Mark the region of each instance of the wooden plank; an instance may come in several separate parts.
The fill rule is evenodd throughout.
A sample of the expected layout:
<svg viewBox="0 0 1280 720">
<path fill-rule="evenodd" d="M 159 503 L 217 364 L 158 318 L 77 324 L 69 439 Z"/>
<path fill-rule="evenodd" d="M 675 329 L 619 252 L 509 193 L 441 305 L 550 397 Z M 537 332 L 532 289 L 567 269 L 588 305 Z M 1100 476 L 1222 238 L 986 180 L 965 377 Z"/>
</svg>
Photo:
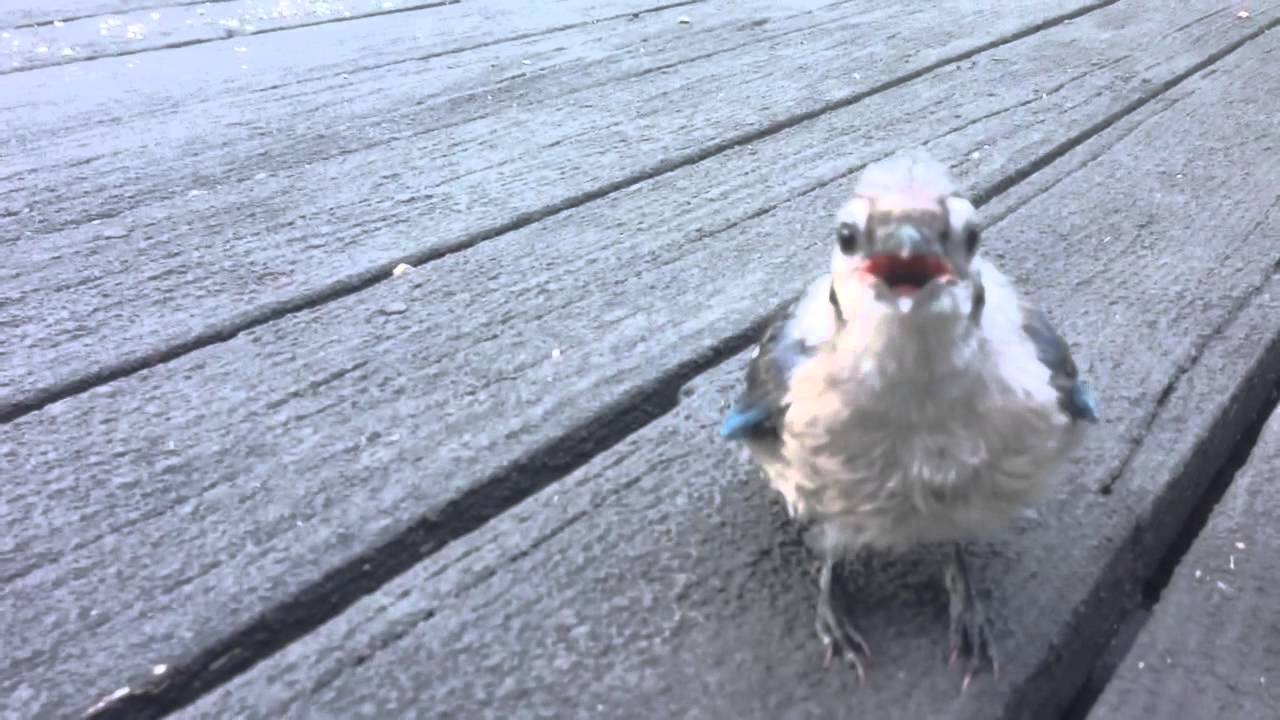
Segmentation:
<svg viewBox="0 0 1280 720">
<path fill-rule="evenodd" d="M 479 0 L 386 0 L 311 2 L 301 0 L 229 0 L 222 2 L 132 3 L 140 7 L 107 14 L 93 13 L 62 21 L 40 9 L 37 25 L 27 24 L 6 30 L 0 46 L 0 75 L 109 57 L 128 56 L 231 39 L 219 56 L 228 65 L 242 69 L 241 78 L 262 72 L 259 58 L 247 54 L 246 38 L 289 30 L 342 23 L 340 32 L 329 34 L 348 47 L 353 39 L 396 41 L 401 50 L 412 49 L 419 56 L 431 53 L 433 45 L 453 45 L 478 29 L 493 42 L 623 14 L 628 17 L 660 7 L 689 6 L 702 0 L 677 0 L 665 3 L 584 2 L 556 3 L 537 14 L 522 12 L 517 4 Z M 381 38 L 368 36 L 368 29 L 349 26 L 350 21 L 380 18 L 399 30 Z M 125 68 L 146 64 L 149 60 L 135 57 L 125 63 Z M 82 12 L 104 4 L 88 2 Z M 386 54 L 386 45 L 375 48 L 375 54 Z M 475 26 L 482 19 L 491 21 L 481 29 Z M 410 45 L 403 42 L 406 33 L 415 41 Z M 132 80 L 146 73 L 134 72 Z"/>
<path fill-rule="evenodd" d="M 383 280 L 399 261 L 415 265 L 749 141 L 949 57 L 956 57 L 1089 4 L 1082 0 L 1022 0 L 1015 11 L 978 9 L 966 0 L 952 0 L 909 14 L 865 0 L 790 13 L 759 26 L 739 19 L 701 19 L 688 36 L 676 21 L 685 10 L 655 13 L 638 21 L 661 29 L 662 41 L 577 49 L 570 36 L 540 36 L 523 45 L 442 56 L 349 80 L 337 74 L 316 82 L 227 97 L 179 111 L 133 115 L 67 135 L 47 130 L 43 112 L 19 113 L 14 154 L 0 199 L 0 234 L 15 236 L 0 317 L 25 353 L 0 363 L 0 417 L 33 407 L 185 350 L 225 338 L 243 328 Z M 229 45 L 167 51 L 160 73 L 187 87 L 198 80 L 180 69 L 203 63 L 238 66 Z M 556 66 L 562 58 L 568 62 L 531 87 L 517 82 L 477 93 L 475 78 L 506 74 Z M 897 54 L 851 38 L 887 36 L 896 32 L 920 37 Z M 120 85 L 118 77 L 102 86 L 71 78 L 59 97 L 97 96 Z M 614 68 L 581 88 L 562 79 L 594 62 Z M 255 38 L 264 46 L 303 43 L 293 32 Z M 680 49 L 657 61 L 637 62 L 651 44 Z M 41 72 L 20 74 L 26 82 L 52 82 Z M 262 46 L 245 44 L 251 56 Z"/>
<path fill-rule="evenodd" d="M 541 54 L 556 46 L 541 36 L 573 33 L 560 39 L 598 60 L 624 43 L 642 41 L 654 27 L 645 20 L 651 13 L 678 9 L 683 3 L 630 0 L 565 0 L 535 15 L 500 0 L 470 0 L 414 12 L 360 17 L 350 22 L 301 28 L 292 32 L 233 38 L 227 42 L 0 75 L 0 121 L 11 130 L 10 147 L 31 153 L 10 158 L 11 171 L 52 170 L 67 162 L 92 159 L 97 155 L 83 142 L 120 143 L 120 138 L 101 138 L 91 133 L 105 125 L 121 130 L 134 123 L 142 130 L 155 130 L 155 121 L 185 111 L 202 118 L 207 112 L 225 112 L 228 104 L 251 102 L 266 127 L 296 127 L 286 121 L 299 107 L 299 98 L 328 94 L 330 102 L 302 106 L 311 111 L 325 109 L 337 123 L 352 119 L 343 113 L 406 112 L 405 104 L 423 104 L 446 87 L 456 94 L 519 81 L 522 88 L 544 75 L 519 63 L 528 53 Z M 380 70 L 396 66 L 400 82 L 412 81 L 414 89 L 398 88 Z M 436 62 L 429 72 L 415 72 L 416 64 L 451 55 L 454 62 Z M 759 17 L 761 2 L 747 2 L 747 19 Z M 355 85 L 376 96 L 359 104 Z M 444 73 L 446 83 L 433 82 L 433 76 Z M 233 122 L 224 132 L 244 131 Z M 576 56 L 569 52 L 557 58 L 566 61 Z M 573 88 L 572 77 L 561 82 Z M 170 129 L 162 138 L 183 130 Z M 581 32 L 593 24 L 594 32 Z"/>
<path fill-rule="evenodd" d="M 0 0 L 0 27 L 9 28 L 34 24 L 47 24 L 58 20 L 65 21 L 101 15 L 149 11 L 157 7 L 205 4 L 223 4 L 230 0 L 189 0 L 185 3 L 165 2 L 161 0 L 43 0 L 36 4 L 28 0 Z"/>
<path fill-rule="evenodd" d="M 303 0 L 216 0 L 212 2 L 147 3 L 143 2 L 85 2 L 78 8 L 65 7 L 67 18 L 43 8 L 21 14 L 32 18 L 31 22 L 9 29 L 0 48 L 0 74 L 121 55 L 129 55 L 290 29 L 435 8 L 458 0 L 388 0 L 384 2 L 307 2 Z"/>
<path fill-rule="evenodd" d="M 253 330 L 191 355 L 71 398 L 9 424 L 0 445 L 4 523 L 16 529 L 0 540 L 0 617 L 18 649 L 0 669 L 0 691 L 29 707 L 59 708 L 83 700 L 86 687 L 109 691 L 121 657 L 214 678 L 359 594 L 521 492 L 661 410 L 681 376 L 725 351 L 724 340 L 758 322 L 766 311 L 759 299 L 791 293 L 825 253 L 830 207 L 842 194 L 849 169 L 907 143 L 926 142 L 941 156 L 959 161 L 974 186 L 995 188 L 1060 152 L 1063 137 L 1087 136 L 1246 34 L 1237 24 L 1162 34 L 1161 28 L 1207 8 L 1192 2 L 1181 11 L 1134 20 L 1124 5 L 1044 32 L 839 111 L 552 218 L 361 293 Z M 1036 87 L 1033 98 L 1011 98 L 988 87 Z M 1063 57 L 1099 58 L 1094 72 L 1062 62 Z M 1167 378 L 1176 360 L 1163 357 L 1149 372 Z M 1095 315 L 1063 323 L 1071 335 Z M 260 635 L 234 633 L 261 618 Z M 940 128 L 937 107 L 959 115 Z M 862 142 L 849 144 L 847 128 L 857 126 Z M 74 447 L 65 442 L 65 428 L 77 428 Z M 795 247 L 777 238 L 813 238 Z"/>
<path fill-rule="evenodd" d="M 1091 718 L 1280 718 L 1280 645 L 1280 620 L 1276 612 L 1275 590 L 1280 583 L 1280 559 L 1274 549 L 1280 546 L 1280 527 L 1275 520 L 1280 503 L 1280 411 L 1272 414 L 1245 466 L 1238 472 L 1205 526 L 1179 564 L 1149 620 L 1090 714 Z"/>
<path fill-rule="evenodd" d="M 982 574 L 993 592 L 1002 662 L 999 680 L 983 674 L 962 698 L 959 672 L 945 667 L 946 610 L 939 554 L 924 552 L 868 564 L 854 591 L 874 654 L 866 687 L 838 663 L 826 672 L 813 628 L 813 581 L 780 503 L 738 450 L 716 438 L 716 429 L 740 381 L 747 352 L 684 387 L 679 407 L 563 480 L 434 555 L 336 619 L 190 707 L 177 717 L 631 717 L 1057 718 L 1117 619 L 1139 599 L 1138 587 L 1237 434 L 1280 379 L 1280 267 L 1276 263 L 1279 166 L 1264 159 L 1280 132 L 1270 119 L 1280 96 L 1280 76 L 1266 73 L 1280 54 L 1274 43 L 1256 41 L 1169 93 L 1167 104 L 1149 106 L 1050 168 L 1037 196 L 988 231 L 988 243 L 1068 327 L 1102 403 L 1105 422 L 1061 473 L 1061 492 L 1006 537 L 982 548 Z M 1240 194 L 1241 186 L 1270 190 Z"/>
</svg>

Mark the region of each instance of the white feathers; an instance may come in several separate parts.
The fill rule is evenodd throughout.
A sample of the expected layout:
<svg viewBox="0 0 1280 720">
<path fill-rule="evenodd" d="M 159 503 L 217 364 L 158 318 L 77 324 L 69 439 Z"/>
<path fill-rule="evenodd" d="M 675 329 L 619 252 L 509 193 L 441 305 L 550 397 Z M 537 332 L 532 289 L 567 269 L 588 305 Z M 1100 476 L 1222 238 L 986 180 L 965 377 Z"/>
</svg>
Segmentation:
<svg viewBox="0 0 1280 720">
<path fill-rule="evenodd" d="M 950 228 L 951 236 L 957 238 L 962 237 L 967 227 L 978 224 L 977 211 L 968 199 L 955 196 L 948 196 L 944 201 L 947 211 Z"/>
<path fill-rule="evenodd" d="M 960 541 L 987 533 L 1017 517 L 1042 491 L 1050 469 L 1076 442 L 1079 430 L 1061 410 L 1051 376 L 1024 329 L 1020 297 L 1008 278 L 982 257 L 965 258 L 967 274 L 945 285 L 930 286 L 914 295 L 909 310 L 881 300 L 875 285 L 867 282 L 858 257 L 848 257 L 837 245 L 832 252 L 832 273 L 811 282 L 785 331 L 790 339 L 801 339 L 814 353 L 793 368 L 789 380 L 780 440 L 752 447 L 776 490 L 784 496 L 790 514 L 818 523 L 818 548 L 834 555 L 866 546 L 898 548 L 921 542 Z M 973 203 L 957 196 L 949 170 L 920 149 L 891 156 L 865 168 L 856 185 L 855 196 L 839 209 L 837 220 L 865 229 L 873 211 L 912 210 L 946 211 L 952 237 L 960 237 L 978 222 Z M 986 298 L 980 316 L 975 312 L 976 284 L 980 280 Z M 833 287 L 840 313 L 830 303 Z"/>
<path fill-rule="evenodd" d="M 824 275 L 811 282 L 797 304 L 792 320 L 784 330 L 789 337 L 801 340 L 808 346 L 817 346 L 830 340 L 834 337 L 836 329 L 836 320 L 834 310 L 829 301 L 831 279 L 830 275 Z"/>
<path fill-rule="evenodd" d="M 955 191 L 955 184 L 948 169 L 921 148 L 898 153 L 871 164 L 864 168 L 854 188 L 854 195 L 874 199 L 877 210 L 925 208 L 936 208 L 940 198 L 951 196 Z"/>
<path fill-rule="evenodd" d="M 837 214 L 837 223 L 842 224 L 850 224 L 860 229 L 865 228 L 870 212 L 870 203 L 867 198 L 855 195 L 845 202 Z"/>
<path fill-rule="evenodd" d="M 887 313 L 877 302 L 845 310 L 845 325 L 808 361 L 796 369 L 790 384 L 779 459 L 766 468 L 772 484 L 799 516 L 819 521 L 822 550 L 841 552 L 864 546 L 896 548 L 920 542 L 960 540 L 984 534 L 1008 522 L 1042 491 L 1047 470 L 1072 446 L 1074 430 L 1058 408 L 1047 370 L 1038 360 L 1031 342 L 1019 331 L 1018 296 L 1006 278 L 987 262 L 977 265 L 987 285 L 987 310 L 975 328 L 964 313 Z M 796 333 L 810 327 L 808 338 L 824 337 L 830 312 L 821 279 L 810 286 L 796 319 Z"/>
</svg>

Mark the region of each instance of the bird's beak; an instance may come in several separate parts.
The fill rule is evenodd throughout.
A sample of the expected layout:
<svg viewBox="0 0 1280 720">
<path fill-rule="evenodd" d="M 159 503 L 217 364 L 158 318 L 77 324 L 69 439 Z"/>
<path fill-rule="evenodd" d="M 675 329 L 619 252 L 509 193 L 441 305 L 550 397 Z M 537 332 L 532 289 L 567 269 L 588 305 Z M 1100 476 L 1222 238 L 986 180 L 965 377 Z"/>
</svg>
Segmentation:
<svg viewBox="0 0 1280 720">
<path fill-rule="evenodd" d="M 923 255 L 932 254 L 933 250 L 929 248 L 922 233 L 911 225 L 905 224 L 898 226 L 876 238 L 875 255 L 886 255 L 906 258 Z"/>
<path fill-rule="evenodd" d="M 878 295 L 904 312 L 909 311 L 916 303 L 918 293 L 931 289 L 936 290 L 955 278 L 953 265 L 940 251 L 925 240 L 923 234 L 910 225 L 901 225 L 876 238 L 876 243 L 873 253 L 866 257 L 858 270 L 876 286 Z"/>
</svg>

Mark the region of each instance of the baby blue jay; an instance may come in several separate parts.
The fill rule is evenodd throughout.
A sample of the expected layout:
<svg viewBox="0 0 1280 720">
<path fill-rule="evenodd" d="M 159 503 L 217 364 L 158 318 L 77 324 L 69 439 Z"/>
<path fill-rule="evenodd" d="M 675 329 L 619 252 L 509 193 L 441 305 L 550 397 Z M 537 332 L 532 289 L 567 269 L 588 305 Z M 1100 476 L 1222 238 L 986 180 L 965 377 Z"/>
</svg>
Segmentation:
<svg viewBox="0 0 1280 720">
<path fill-rule="evenodd" d="M 841 560 L 862 549 L 897 551 L 922 542 L 951 544 L 944 580 L 950 597 L 950 661 L 966 658 L 964 689 L 985 661 L 999 672 L 987 616 L 970 579 L 961 542 L 990 533 L 1027 508 L 1045 489 L 1046 472 L 1076 445 L 1086 424 L 1099 418 L 1066 344 L 1042 310 L 1020 294 L 1007 277 L 978 253 L 980 233 L 975 206 L 956 194 L 947 169 L 922 151 L 893 156 L 864 168 L 851 197 L 840 210 L 830 273 L 819 278 L 765 330 L 747 370 L 745 387 L 721 429 L 722 437 L 743 441 L 805 531 L 806 544 L 822 558 L 816 628 L 830 659 L 837 649 L 864 679 L 862 658 L 870 653 L 832 579 Z"/>
</svg>

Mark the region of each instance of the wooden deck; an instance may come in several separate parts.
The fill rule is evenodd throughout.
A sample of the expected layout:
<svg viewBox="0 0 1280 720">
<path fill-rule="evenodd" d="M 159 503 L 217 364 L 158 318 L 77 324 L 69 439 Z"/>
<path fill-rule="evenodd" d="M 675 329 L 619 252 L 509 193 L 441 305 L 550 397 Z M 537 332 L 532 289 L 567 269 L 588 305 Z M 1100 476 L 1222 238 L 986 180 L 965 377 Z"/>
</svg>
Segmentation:
<svg viewBox="0 0 1280 720">
<path fill-rule="evenodd" d="M 230 0 L 164 5 L 164 0 L 0 0 L 0 717 L 537 717 L 890 718 L 1271 718 L 1280 716 L 1280 614 L 1275 609 L 1280 419 L 1262 430 L 1280 386 L 1280 0 L 1041 0 L 890 3 L 861 0 L 510 1 Z M 833 212 L 861 165 L 915 144 L 948 161 L 988 217 L 987 249 L 1050 310 L 1099 398 L 1104 421 L 1061 473 L 1059 494 L 979 556 L 999 612 L 1000 676 L 981 675 L 965 696 L 943 660 L 946 615 L 938 558 L 929 551 L 871 564 L 857 589 L 875 656 L 865 688 L 842 666 L 825 670 L 812 624 L 812 583 L 777 502 L 747 461 L 714 433 L 762 320 L 825 266 Z"/>
</svg>

